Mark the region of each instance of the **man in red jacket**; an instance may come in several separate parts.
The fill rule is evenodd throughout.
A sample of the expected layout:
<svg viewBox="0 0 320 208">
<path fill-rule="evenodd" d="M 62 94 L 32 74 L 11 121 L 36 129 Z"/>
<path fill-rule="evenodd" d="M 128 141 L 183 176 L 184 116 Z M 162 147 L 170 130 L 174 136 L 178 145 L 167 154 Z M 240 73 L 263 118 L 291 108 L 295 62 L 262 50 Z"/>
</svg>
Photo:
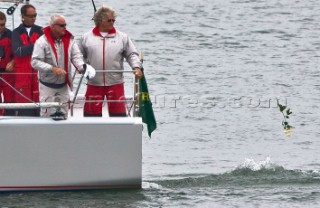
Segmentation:
<svg viewBox="0 0 320 208">
<path fill-rule="evenodd" d="M 43 34 L 42 27 L 35 25 L 36 15 L 37 17 L 36 9 L 32 4 L 28 4 L 21 7 L 22 24 L 17 28 L 13 30 L 12 39 L 15 67 L 14 66 L 15 76 L 15 88 L 20 92 L 15 94 L 15 102 L 20 103 L 24 103 L 39 102 L 39 89 L 37 71 L 32 69 L 31 62 L 31 57 L 33 50 L 34 44 L 39 37 Z M 17 115 L 20 116 L 39 116 L 40 114 L 39 109 L 19 109 Z"/>
<path fill-rule="evenodd" d="M 14 74 L 12 73 L 13 69 L 13 58 L 11 40 L 12 31 L 6 28 L 6 15 L 2 12 L 0 10 L 0 78 L 1 76 L 0 83 L 0 103 L 4 102 L 5 103 L 10 103 L 14 102 L 14 92 L 12 87 L 14 86 Z M 7 115 L 7 116 L 11 115 L 11 116 L 15 114 L 15 111 L 11 109 L 3 110 L 5 109 L 0 109 L 0 115 Z M 3 96 L 3 101 L 1 96 L 1 95 Z"/>
</svg>

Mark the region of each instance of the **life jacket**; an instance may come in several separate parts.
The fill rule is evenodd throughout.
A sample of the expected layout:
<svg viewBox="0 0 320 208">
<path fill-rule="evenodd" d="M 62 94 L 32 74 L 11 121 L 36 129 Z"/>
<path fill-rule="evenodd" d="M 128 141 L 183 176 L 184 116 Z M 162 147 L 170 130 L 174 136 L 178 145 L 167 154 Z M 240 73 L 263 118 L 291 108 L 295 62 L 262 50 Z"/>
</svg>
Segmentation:
<svg viewBox="0 0 320 208">
<path fill-rule="evenodd" d="M 68 77 L 69 65 L 69 48 L 70 42 L 72 35 L 69 31 L 66 30 L 64 35 L 62 36 L 61 41 L 63 42 L 64 50 L 64 68 L 66 72 L 66 81 L 69 86 L 70 86 L 69 75 Z M 44 35 L 46 36 L 46 37 L 50 45 L 57 63 L 58 63 L 58 55 L 55 46 L 54 47 L 55 40 L 52 34 L 50 26 L 43 28 Z"/>
</svg>

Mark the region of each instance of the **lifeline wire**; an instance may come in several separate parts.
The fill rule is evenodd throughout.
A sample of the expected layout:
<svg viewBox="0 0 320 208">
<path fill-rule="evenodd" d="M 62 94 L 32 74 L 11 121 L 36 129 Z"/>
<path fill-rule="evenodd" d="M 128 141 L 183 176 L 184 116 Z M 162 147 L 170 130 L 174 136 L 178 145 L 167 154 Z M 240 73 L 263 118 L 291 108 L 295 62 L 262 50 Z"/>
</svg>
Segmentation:
<svg viewBox="0 0 320 208">
<path fill-rule="evenodd" d="M 1 80 L 11 88 L 17 93 L 30 102 L 35 104 L 36 105 L 40 107 L 40 105 L 32 100 L 21 93 L 6 81 L 1 77 L 0 76 L 0 80 Z"/>
</svg>

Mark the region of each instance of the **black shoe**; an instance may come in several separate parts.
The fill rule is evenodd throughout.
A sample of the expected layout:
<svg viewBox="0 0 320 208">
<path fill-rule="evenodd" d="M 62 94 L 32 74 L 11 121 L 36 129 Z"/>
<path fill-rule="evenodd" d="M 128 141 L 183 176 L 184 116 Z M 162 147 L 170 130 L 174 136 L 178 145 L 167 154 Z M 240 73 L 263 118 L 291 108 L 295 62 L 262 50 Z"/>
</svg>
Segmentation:
<svg viewBox="0 0 320 208">
<path fill-rule="evenodd" d="M 58 121 L 59 120 L 66 120 L 66 117 L 64 113 L 60 111 L 56 111 L 55 113 L 50 115 L 50 117 L 54 120 Z"/>
</svg>

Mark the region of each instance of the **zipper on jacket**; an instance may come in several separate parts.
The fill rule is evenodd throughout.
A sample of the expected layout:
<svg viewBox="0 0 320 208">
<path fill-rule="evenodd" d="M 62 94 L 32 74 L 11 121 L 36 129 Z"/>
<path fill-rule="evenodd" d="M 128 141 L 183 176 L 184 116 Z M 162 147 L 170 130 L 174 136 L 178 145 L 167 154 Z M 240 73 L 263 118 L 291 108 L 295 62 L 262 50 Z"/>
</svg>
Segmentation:
<svg viewBox="0 0 320 208">
<path fill-rule="evenodd" d="M 104 36 L 103 41 L 103 57 L 102 55 L 103 59 L 102 62 L 103 60 L 103 78 L 104 86 L 106 86 L 106 74 L 105 70 L 106 72 L 105 65 L 105 51 L 106 43 L 106 39 Z"/>
</svg>

